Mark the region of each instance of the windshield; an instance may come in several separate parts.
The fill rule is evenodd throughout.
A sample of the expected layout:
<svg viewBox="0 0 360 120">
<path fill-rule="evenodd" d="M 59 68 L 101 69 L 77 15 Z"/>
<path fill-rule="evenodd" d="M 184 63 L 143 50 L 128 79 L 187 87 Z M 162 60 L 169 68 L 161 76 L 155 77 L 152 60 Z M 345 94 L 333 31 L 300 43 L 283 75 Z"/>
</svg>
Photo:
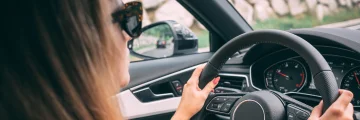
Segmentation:
<svg viewBox="0 0 360 120">
<path fill-rule="evenodd" d="M 251 26 L 254 30 L 265 29 L 277 29 L 286 30 L 298 28 L 310 28 L 314 27 L 333 28 L 341 28 L 360 29 L 360 0 L 229 0 L 233 5 L 234 7 Z"/>
</svg>

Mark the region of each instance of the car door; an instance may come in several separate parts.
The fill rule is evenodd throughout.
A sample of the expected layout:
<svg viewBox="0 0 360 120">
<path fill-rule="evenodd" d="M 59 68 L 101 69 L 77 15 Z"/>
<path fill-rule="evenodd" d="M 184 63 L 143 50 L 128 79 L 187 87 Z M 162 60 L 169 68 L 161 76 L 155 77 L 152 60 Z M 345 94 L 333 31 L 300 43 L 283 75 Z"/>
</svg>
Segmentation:
<svg viewBox="0 0 360 120">
<path fill-rule="evenodd" d="M 123 114 L 123 116 L 129 119 L 157 119 L 170 119 L 179 104 L 181 98 L 182 88 L 189 78 L 192 72 L 197 66 L 206 62 L 212 55 L 209 51 L 209 31 L 204 27 L 184 8 L 177 1 L 168 1 L 156 3 L 150 3 L 145 0 L 143 1 L 144 13 L 144 25 L 144 29 L 151 27 L 151 30 L 143 31 L 143 35 L 129 42 L 134 47 L 130 49 L 132 54 L 129 72 L 131 77 L 129 85 L 123 89 L 117 96 L 119 99 Z M 176 37 L 167 37 L 172 40 L 167 41 L 165 40 L 166 36 L 170 30 L 164 30 L 163 26 L 174 27 L 173 25 L 182 27 L 195 35 L 198 43 L 194 48 L 197 52 L 186 50 L 180 54 L 166 55 L 166 57 L 162 57 L 164 52 L 168 53 L 173 51 L 171 43 L 179 43 L 185 40 L 176 40 L 180 42 L 173 42 Z M 149 41 L 154 44 L 153 47 L 147 47 L 151 44 L 142 45 L 142 43 L 149 43 Z M 175 14 L 171 16 L 167 15 L 173 13 Z M 184 17 L 188 19 L 183 20 Z"/>
<path fill-rule="evenodd" d="M 200 54 L 188 55 L 184 56 L 161 59 L 139 62 L 131 63 L 130 68 L 131 81 L 127 88 L 123 89 L 121 93 L 117 95 L 120 99 L 121 106 L 123 109 L 122 111 L 125 116 L 130 119 L 136 118 L 151 119 L 169 119 L 175 111 L 180 101 L 180 97 L 182 92 L 182 87 L 187 81 L 191 75 L 192 71 L 200 64 L 205 63 L 212 55 L 212 53 L 202 53 Z"/>
<path fill-rule="evenodd" d="M 159 120 L 166 119 L 170 119 L 177 107 L 181 99 L 182 87 L 190 77 L 194 69 L 201 64 L 206 63 L 208 59 L 212 56 L 213 52 L 223 45 L 227 40 L 237 35 L 251 30 L 251 29 L 246 22 L 219 22 L 219 17 L 231 19 L 239 19 L 243 20 L 242 18 L 227 1 L 206 1 L 208 0 L 194 2 L 182 0 L 174 1 L 165 1 L 161 2 L 156 5 L 148 5 L 147 1 L 145 0 L 143 2 L 145 13 L 149 15 L 144 15 L 144 29 L 150 28 L 166 21 L 171 20 L 176 22 L 189 29 L 193 32 L 198 39 L 197 50 L 196 52 L 190 52 L 186 50 L 180 54 L 172 55 L 164 57 L 152 56 L 157 51 L 169 50 L 167 47 L 154 47 L 146 49 L 152 51 L 151 54 L 144 54 L 149 52 L 145 52 L 141 50 L 135 48 L 136 44 L 141 44 L 143 42 L 138 42 L 136 43 L 137 39 L 130 41 L 129 47 L 132 53 L 130 67 L 129 71 L 131 76 L 129 85 L 122 89 L 120 93 L 117 95 L 124 117 L 128 119 L 134 119 L 139 120 L 144 119 L 149 120 L 154 119 Z M 189 27 L 187 21 L 182 21 L 183 16 L 175 16 L 179 10 L 181 14 L 189 14 L 193 19 L 192 23 Z M 163 16 L 156 12 L 160 12 L 165 15 L 174 14 L 172 17 L 167 16 L 166 18 L 145 18 L 152 16 Z M 157 43 L 158 39 L 156 38 L 153 43 Z M 231 25 L 233 29 L 226 29 Z M 143 33 L 148 35 L 145 30 Z M 203 5 L 209 6 L 204 8 Z M 161 10 L 165 8 L 165 12 Z M 211 15 L 214 13 L 218 13 L 215 15 Z M 146 38 L 153 38 L 147 36 Z M 220 11 L 213 10 L 215 9 Z"/>
</svg>

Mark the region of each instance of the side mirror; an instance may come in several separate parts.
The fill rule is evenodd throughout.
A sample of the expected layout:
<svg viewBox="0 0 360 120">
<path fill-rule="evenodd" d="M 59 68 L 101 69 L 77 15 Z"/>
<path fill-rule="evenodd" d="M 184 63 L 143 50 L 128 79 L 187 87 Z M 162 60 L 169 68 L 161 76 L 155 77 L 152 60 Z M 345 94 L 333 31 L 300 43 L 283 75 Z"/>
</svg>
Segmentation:
<svg viewBox="0 0 360 120">
<path fill-rule="evenodd" d="M 192 31 L 188 28 L 172 20 L 164 21 L 154 23 L 147 26 L 142 29 L 142 34 L 137 38 L 130 41 L 128 47 L 132 55 L 142 58 L 160 58 L 179 55 L 186 54 L 197 53 L 198 49 L 198 39 Z"/>
</svg>

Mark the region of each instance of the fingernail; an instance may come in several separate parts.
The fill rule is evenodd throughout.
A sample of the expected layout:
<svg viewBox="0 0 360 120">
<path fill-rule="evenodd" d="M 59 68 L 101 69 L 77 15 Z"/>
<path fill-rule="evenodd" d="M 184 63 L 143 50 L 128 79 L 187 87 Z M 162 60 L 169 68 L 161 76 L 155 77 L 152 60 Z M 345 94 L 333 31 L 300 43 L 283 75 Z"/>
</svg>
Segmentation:
<svg viewBox="0 0 360 120">
<path fill-rule="evenodd" d="M 214 90 L 211 90 L 211 92 L 214 92 Z"/>
<path fill-rule="evenodd" d="M 220 79 L 220 77 L 218 77 L 213 80 L 213 84 L 216 84 L 214 85 L 218 84 L 218 83 Z"/>
</svg>

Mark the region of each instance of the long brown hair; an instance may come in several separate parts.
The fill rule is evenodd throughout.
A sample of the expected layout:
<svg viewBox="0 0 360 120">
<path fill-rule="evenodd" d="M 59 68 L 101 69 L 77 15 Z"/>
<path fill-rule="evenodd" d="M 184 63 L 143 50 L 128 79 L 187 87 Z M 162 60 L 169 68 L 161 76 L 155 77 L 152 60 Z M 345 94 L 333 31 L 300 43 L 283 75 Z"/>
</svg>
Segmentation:
<svg viewBox="0 0 360 120">
<path fill-rule="evenodd" d="M 111 96 L 115 94 L 117 87 L 112 85 L 114 84 L 114 71 L 119 47 L 106 26 L 112 22 L 108 18 L 109 15 L 104 12 L 105 0 L 6 0 L 1 6 L 5 8 L 5 12 L 2 16 L 6 24 L 1 26 L 2 31 L 6 32 L 1 36 L 0 47 L 0 111 L 0 120 L 10 119 L 33 120 L 43 119 L 44 120 L 74 120 L 72 119 L 90 120 L 121 119 L 121 117 L 118 106 Z"/>
</svg>

